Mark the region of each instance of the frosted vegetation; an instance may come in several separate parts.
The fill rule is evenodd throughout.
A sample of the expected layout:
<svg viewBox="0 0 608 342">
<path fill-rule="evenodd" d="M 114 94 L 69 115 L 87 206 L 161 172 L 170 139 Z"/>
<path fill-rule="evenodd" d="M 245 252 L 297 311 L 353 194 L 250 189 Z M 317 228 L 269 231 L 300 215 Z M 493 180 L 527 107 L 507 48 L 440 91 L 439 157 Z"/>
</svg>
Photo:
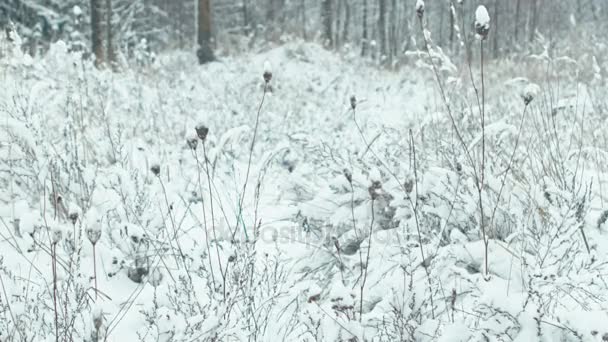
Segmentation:
<svg viewBox="0 0 608 342">
<path fill-rule="evenodd" d="M 152 59 L 142 51 L 137 63 L 116 72 L 98 67 L 58 41 L 46 55 L 34 58 L 23 54 L 15 42 L 2 41 L 0 108 L 0 341 L 608 341 L 608 159 L 605 45 L 584 46 L 568 55 L 550 55 L 541 38 L 537 53 L 511 60 L 483 61 L 482 46 L 492 22 L 483 6 L 475 12 L 477 40 L 467 55 L 450 58 L 434 45 L 430 31 L 419 37 L 419 51 L 407 53 L 407 65 L 398 70 L 378 68 L 347 49 L 338 53 L 298 40 L 257 53 L 237 55 L 199 66 L 194 55 L 175 52 Z M 425 20 L 423 1 L 415 3 L 421 21 Z"/>
</svg>

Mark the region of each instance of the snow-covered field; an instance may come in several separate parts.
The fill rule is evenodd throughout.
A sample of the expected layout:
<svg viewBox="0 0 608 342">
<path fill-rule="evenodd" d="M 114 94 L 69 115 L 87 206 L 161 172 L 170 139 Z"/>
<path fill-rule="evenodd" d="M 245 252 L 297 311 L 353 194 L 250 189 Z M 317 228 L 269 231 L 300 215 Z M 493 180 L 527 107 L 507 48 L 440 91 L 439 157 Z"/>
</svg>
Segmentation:
<svg viewBox="0 0 608 342">
<path fill-rule="evenodd" d="M 571 75 L 582 76 L 575 61 L 538 55 L 523 61 L 487 65 L 485 78 L 485 130 L 481 129 L 480 111 L 465 62 L 451 62 L 437 51 L 432 65 L 424 53 L 410 56 L 411 65 L 395 72 L 368 65 L 347 52 L 339 56 L 312 43 L 297 42 L 199 67 L 190 54 L 161 56 L 151 65 L 114 72 L 99 71 L 57 42 L 45 58 L 32 60 L 16 53 L 0 62 L 0 341 L 67 341 L 608 341 L 608 151 L 606 110 L 601 74 L 584 84 Z M 444 102 L 431 66 L 436 66 L 447 98 Z M 265 91 L 264 62 L 271 64 L 272 78 Z M 479 66 L 473 62 L 472 74 L 479 89 Z M 445 107 L 447 101 L 458 129 L 457 133 Z M 486 250 L 480 222 L 485 225 Z M 551 76 L 547 64 L 561 79 Z M 476 185 L 483 173 L 482 190 Z"/>
</svg>

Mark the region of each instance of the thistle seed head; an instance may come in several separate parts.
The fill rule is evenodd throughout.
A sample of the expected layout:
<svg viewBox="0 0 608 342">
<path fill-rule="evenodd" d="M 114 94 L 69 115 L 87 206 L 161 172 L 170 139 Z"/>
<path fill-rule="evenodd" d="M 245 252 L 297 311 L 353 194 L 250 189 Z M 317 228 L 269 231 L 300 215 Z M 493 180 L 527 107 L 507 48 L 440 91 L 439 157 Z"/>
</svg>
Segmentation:
<svg viewBox="0 0 608 342">
<path fill-rule="evenodd" d="M 265 61 L 264 63 L 264 67 L 263 78 L 265 82 L 265 83 L 269 83 L 272 79 L 272 71 L 271 66 L 269 61 Z"/>
<path fill-rule="evenodd" d="M 156 164 L 153 164 L 150 169 L 152 173 L 156 176 L 159 176 L 160 174 L 160 165 Z"/>
<path fill-rule="evenodd" d="M 202 141 L 206 140 L 209 130 L 209 128 L 203 124 L 200 124 L 195 127 L 196 133 L 199 139 L 204 140 Z"/>
</svg>

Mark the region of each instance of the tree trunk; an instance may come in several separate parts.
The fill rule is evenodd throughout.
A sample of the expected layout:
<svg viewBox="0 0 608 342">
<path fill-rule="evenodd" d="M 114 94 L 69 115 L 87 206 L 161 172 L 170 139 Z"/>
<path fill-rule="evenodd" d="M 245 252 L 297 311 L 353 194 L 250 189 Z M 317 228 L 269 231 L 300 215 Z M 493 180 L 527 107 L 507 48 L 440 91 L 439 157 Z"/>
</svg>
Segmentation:
<svg viewBox="0 0 608 342">
<path fill-rule="evenodd" d="M 530 24 L 529 33 L 529 40 L 531 43 L 534 39 L 534 37 L 536 32 L 537 24 L 537 0 L 531 0 L 530 6 L 531 8 Z"/>
<path fill-rule="evenodd" d="M 499 11 L 500 13 L 498 6 L 499 0 L 494 0 L 494 16 L 493 21 L 494 21 L 492 30 L 493 40 L 493 48 L 494 58 L 498 58 L 499 46 L 498 47 L 499 26 Z"/>
<path fill-rule="evenodd" d="M 333 46 L 333 42 L 332 25 L 333 22 L 332 17 L 332 0 L 322 0 L 321 15 L 321 20 L 323 28 L 323 38 L 327 46 Z"/>
<path fill-rule="evenodd" d="M 247 36 L 249 33 L 249 25 L 248 0 L 243 0 L 242 4 L 243 24 L 243 31 Z"/>
<path fill-rule="evenodd" d="M 95 57 L 95 65 L 100 66 L 104 61 L 104 54 L 102 28 L 102 11 L 101 0 L 91 0 L 90 6 L 91 16 L 91 34 L 92 50 Z"/>
<path fill-rule="evenodd" d="M 216 60 L 211 46 L 211 11 L 210 0 L 198 0 L 198 32 L 197 37 L 198 47 L 197 54 L 200 65 L 206 63 Z"/>
<path fill-rule="evenodd" d="M 345 2 L 345 20 L 343 28 L 342 39 L 344 42 L 348 42 L 349 38 L 349 28 L 350 24 L 351 14 L 350 4 L 346 0 Z"/>
<path fill-rule="evenodd" d="M 521 0 L 517 0 L 516 5 L 514 27 L 514 39 L 517 44 L 519 33 L 519 24 L 520 20 L 521 4 Z"/>
<path fill-rule="evenodd" d="M 391 3 L 390 21 L 389 38 L 389 54 L 391 57 L 391 63 L 393 57 L 397 55 L 397 14 L 398 10 L 397 5 L 397 0 L 392 0 Z"/>
<path fill-rule="evenodd" d="M 455 10 L 453 2 L 454 1 L 450 1 L 449 7 L 450 15 L 449 13 L 450 19 L 450 26 L 449 43 L 450 49 L 453 49 L 454 37 L 455 33 L 455 29 L 454 24 L 455 26 Z"/>
<path fill-rule="evenodd" d="M 113 44 L 112 23 L 113 14 L 112 5 L 112 0 L 106 0 L 106 40 L 107 58 L 107 62 L 113 67 L 115 67 L 114 62 L 115 64 L 116 58 Z"/>
<path fill-rule="evenodd" d="M 341 22 L 342 10 L 343 4 L 343 0 L 337 0 L 337 6 L 335 15 L 336 17 L 336 27 L 334 35 L 334 42 L 336 47 L 339 47 L 341 43 L 340 40 L 340 32 L 342 23 Z"/>
<path fill-rule="evenodd" d="M 364 0 L 363 9 L 363 18 L 362 23 L 363 27 L 362 38 L 362 46 L 361 55 L 364 56 L 367 54 L 368 38 L 367 22 L 368 10 L 368 4 L 367 0 Z"/>
<path fill-rule="evenodd" d="M 305 1 L 307 0 L 301 0 L 301 5 L 300 5 L 302 16 L 302 34 L 304 39 L 306 40 L 307 38 L 306 24 L 307 24 L 306 10 Z"/>
<path fill-rule="evenodd" d="M 378 35 L 380 46 L 380 58 L 382 59 L 387 54 L 386 49 L 386 0 L 379 0 L 379 6 L 378 29 Z"/>
</svg>

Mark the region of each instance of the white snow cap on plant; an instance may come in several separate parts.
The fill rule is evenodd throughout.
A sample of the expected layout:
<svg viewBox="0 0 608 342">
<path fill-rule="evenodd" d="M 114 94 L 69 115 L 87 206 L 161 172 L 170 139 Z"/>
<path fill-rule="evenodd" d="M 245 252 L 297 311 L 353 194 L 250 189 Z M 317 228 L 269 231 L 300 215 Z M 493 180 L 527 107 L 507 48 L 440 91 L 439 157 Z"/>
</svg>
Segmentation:
<svg viewBox="0 0 608 342">
<path fill-rule="evenodd" d="M 92 309 L 91 314 L 91 319 L 95 328 L 98 330 L 100 329 L 103 323 L 103 311 L 101 307 L 102 306 L 97 305 Z"/>
<path fill-rule="evenodd" d="M 270 82 L 270 81 L 272 78 L 272 68 L 270 62 L 267 60 L 266 59 L 263 66 L 264 70 L 263 73 L 263 77 L 266 83 Z"/>
<path fill-rule="evenodd" d="M 481 5 L 477 7 L 475 14 L 475 28 L 478 35 L 482 40 L 486 38 L 488 33 L 490 29 L 490 17 L 488 12 L 485 6 Z"/>
<path fill-rule="evenodd" d="M 525 104 L 527 105 L 537 96 L 540 91 L 540 87 L 536 84 L 534 83 L 530 83 L 528 84 L 527 84 L 523 91 L 522 95 L 521 95 L 523 99 Z"/>
<path fill-rule="evenodd" d="M 60 240 L 61 241 L 63 235 L 63 231 L 61 227 L 58 225 L 57 225 L 52 229 L 51 234 L 51 239 L 53 244 L 57 244 Z"/>
<path fill-rule="evenodd" d="M 417 0 L 415 6 L 418 17 L 422 17 L 422 16 L 424 13 L 425 8 L 425 4 L 423 0 Z"/>
</svg>

